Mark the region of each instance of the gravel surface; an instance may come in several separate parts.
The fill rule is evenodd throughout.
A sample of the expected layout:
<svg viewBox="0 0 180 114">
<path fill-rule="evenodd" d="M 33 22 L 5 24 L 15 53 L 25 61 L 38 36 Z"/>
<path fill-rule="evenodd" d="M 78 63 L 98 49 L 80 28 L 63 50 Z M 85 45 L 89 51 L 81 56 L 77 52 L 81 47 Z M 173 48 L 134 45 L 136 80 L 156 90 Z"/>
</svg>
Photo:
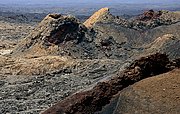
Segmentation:
<svg viewBox="0 0 180 114">
<path fill-rule="evenodd" d="M 14 114 L 14 113 L 27 114 L 37 114 L 42 111 L 68 96 L 76 92 L 92 86 L 99 81 L 117 72 L 120 68 L 122 64 L 122 62 L 120 61 L 116 61 L 112 62 L 112 61 L 102 63 L 97 61 L 99 60 L 95 60 L 95 61 L 84 66 L 79 69 L 69 68 L 70 69 L 65 69 L 44 75 L 38 76 L 11 76 L 13 75 L 5 76 L 0 76 L 0 113 L 5 114 L 5 113 L 9 113 Z"/>
</svg>

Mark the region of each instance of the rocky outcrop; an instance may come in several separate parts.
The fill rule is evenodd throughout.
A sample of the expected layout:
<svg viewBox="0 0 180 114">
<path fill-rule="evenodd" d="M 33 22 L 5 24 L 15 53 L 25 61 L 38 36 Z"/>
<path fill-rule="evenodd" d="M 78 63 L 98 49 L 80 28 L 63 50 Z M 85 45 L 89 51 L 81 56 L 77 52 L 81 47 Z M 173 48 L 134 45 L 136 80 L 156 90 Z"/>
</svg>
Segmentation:
<svg viewBox="0 0 180 114">
<path fill-rule="evenodd" d="M 133 29 L 138 29 L 136 30 L 140 29 L 145 30 L 154 28 L 159 26 L 166 25 L 170 25 L 175 23 L 180 22 L 180 13 L 178 12 L 163 11 L 159 11 L 149 10 L 150 11 L 146 11 L 142 14 L 137 17 L 132 17 L 134 18 L 130 19 L 130 23 L 131 23 Z"/>
<path fill-rule="evenodd" d="M 159 27 L 144 31 L 138 30 L 131 27 L 125 26 L 123 25 L 129 23 L 129 19 L 123 24 L 123 19 L 111 15 L 108 8 L 103 8 L 97 12 L 83 24 L 80 23 L 79 20 L 74 17 L 70 16 L 65 16 L 57 14 L 50 14 L 21 42 L 13 52 L 13 55 L 19 56 L 20 55 L 29 56 L 33 55 L 37 56 L 48 55 L 54 55 L 69 56 L 73 58 L 106 58 L 121 59 L 125 60 L 131 56 L 136 52 L 143 49 L 142 45 L 146 43 L 147 45 L 151 42 L 156 38 L 168 33 L 171 34 L 175 34 L 180 36 L 178 32 L 179 24 L 175 24 L 164 27 Z M 86 24 L 93 22 L 92 27 L 88 28 L 87 29 Z M 154 17 L 160 18 L 164 13 L 160 17 L 156 16 Z M 134 23 L 137 19 L 133 21 Z M 157 14 L 152 14 L 155 15 Z"/>
<path fill-rule="evenodd" d="M 114 95 L 116 95 L 119 91 L 128 86 L 138 81 L 148 77 L 167 72 L 173 68 L 177 65 L 176 63 L 172 65 L 166 55 L 162 54 L 156 54 L 146 57 L 144 57 L 138 60 L 131 64 L 129 68 L 128 68 L 124 71 L 119 73 L 117 77 L 115 77 L 108 81 L 104 82 L 100 82 L 92 89 L 88 91 L 77 93 L 69 97 L 53 106 L 43 113 L 41 114 L 61 114 L 65 113 L 72 114 L 82 114 L 86 113 L 87 114 L 91 114 L 102 110 L 103 106 L 109 104 Z M 174 66 L 174 67 L 170 67 L 170 66 Z"/>
<path fill-rule="evenodd" d="M 13 51 L 12 55 L 19 56 L 24 56 L 29 57 L 33 55 L 34 56 L 55 55 L 65 56 L 69 56 L 73 58 L 87 58 L 85 59 L 109 58 L 120 59 L 118 58 L 127 59 L 126 55 L 122 52 L 120 44 L 125 42 L 125 40 L 122 40 L 122 42 L 117 42 L 119 37 L 119 33 L 116 39 L 112 37 L 107 37 L 107 39 L 97 40 L 100 38 L 97 34 L 98 31 L 94 31 L 93 29 L 89 29 L 87 28 L 82 24 L 75 17 L 69 16 L 65 16 L 57 14 L 49 14 L 49 15 L 45 17 L 39 25 L 24 39 L 18 44 L 16 49 Z"/>
<path fill-rule="evenodd" d="M 145 12 L 137 18 L 142 21 L 147 21 L 159 18 L 162 14 L 164 12 L 160 11 L 156 12 L 153 10 L 148 10 L 150 11 L 145 11 Z"/>
<path fill-rule="evenodd" d="M 93 59 L 102 58 L 110 58 L 112 51 L 111 53 L 110 50 L 114 49 L 113 48 L 109 50 L 102 48 L 104 47 L 102 46 L 98 47 L 94 41 L 97 38 L 96 33 L 93 29 L 89 29 L 87 28 L 82 24 L 75 17 L 69 16 L 65 16 L 57 14 L 50 14 L 46 17 L 45 17 L 39 25 L 24 39 L 20 42 L 15 50 L 14 50 L 12 55 L 19 56 L 24 56 L 28 57 L 33 55 L 34 56 L 55 55 L 65 56 L 69 56 L 73 58 L 89 58 Z M 112 58 L 118 58 L 114 56 L 113 56 Z M 105 47 L 110 47 L 108 46 L 104 46 Z"/>
<path fill-rule="evenodd" d="M 147 11 L 143 14 L 138 16 L 134 16 L 133 18 L 129 19 L 123 19 L 119 17 L 115 17 L 115 16 L 110 20 L 98 22 L 99 23 L 94 24 L 93 28 L 96 32 L 97 33 L 95 41 L 96 45 L 101 45 L 101 41 L 102 42 L 111 38 L 116 42 L 112 45 L 114 45 L 117 47 L 121 47 L 121 48 L 116 50 L 121 50 L 121 53 L 125 47 L 125 49 L 134 51 L 130 52 L 131 53 L 135 53 L 133 52 L 136 51 L 142 50 L 144 48 L 143 46 L 152 42 L 157 38 L 167 34 L 172 34 L 178 40 L 180 36 L 179 32 L 180 18 L 179 12 L 161 11 L 157 11 L 149 10 L 151 11 Z M 132 49 L 136 49 L 138 50 L 134 50 Z M 174 44 L 176 41 L 175 39 Z"/>
<path fill-rule="evenodd" d="M 39 25 L 18 45 L 14 52 L 15 53 L 23 52 L 23 54 L 45 55 L 48 54 L 57 54 L 59 53 L 58 49 L 62 47 L 62 45 L 68 43 L 66 42 L 77 43 L 75 44 L 82 42 L 84 39 L 85 41 L 85 32 L 87 29 L 75 18 L 71 16 L 64 16 L 57 14 L 49 14 L 49 15 L 45 17 Z"/>
<path fill-rule="evenodd" d="M 106 20 L 107 21 L 109 17 L 110 19 L 110 15 L 109 8 L 103 8 L 101 9 L 96 12 L 88 19 L 84 22 L 84 25 L 89 28 L 92 28 L 95 23 L 102 22 L 104 20 Z"/>
<path fill-rule="evenodd" d="M 105 23 L 112 22 L 110 23 L 115 23 L 126 28 L 129 28 L 137 30 L 146 30 L 150 29 L 164 25 L 169 25 L 174 24 L 180 22 L 180 12 L 177 11 L 177 12 L 166 11 L 162 10 L 158 11 L 150 10 L 146 11 L 143 13 L 137 16 L 135 16 L 129 19 L 124 19 L 118 16 L 113 16 L 109 11 L 107 14 L 107 10 L 106 10 L 103 8 L 90 17 L 84 24 L 90 27 L 93 27 L 94 24 L 100 22 Z M 103 12 L 105 13 L 100 13 Z"/>
</svg>

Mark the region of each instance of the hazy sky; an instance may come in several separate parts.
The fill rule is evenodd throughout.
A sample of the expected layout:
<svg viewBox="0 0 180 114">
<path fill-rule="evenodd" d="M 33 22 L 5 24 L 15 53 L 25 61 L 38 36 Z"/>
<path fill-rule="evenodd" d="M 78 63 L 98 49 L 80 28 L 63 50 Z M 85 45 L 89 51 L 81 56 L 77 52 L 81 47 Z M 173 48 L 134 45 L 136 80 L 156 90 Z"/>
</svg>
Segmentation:
<svg viewBox="0 0 180 114">
<path fill-rule="evenodd" d="M 51 4 L 55 4 L 59 3 L 57 4 L 68 3 L 180 3 L 180 0 L 0 0 L 0 4 L 49 4 L 47 3 Z"/>
</svg>

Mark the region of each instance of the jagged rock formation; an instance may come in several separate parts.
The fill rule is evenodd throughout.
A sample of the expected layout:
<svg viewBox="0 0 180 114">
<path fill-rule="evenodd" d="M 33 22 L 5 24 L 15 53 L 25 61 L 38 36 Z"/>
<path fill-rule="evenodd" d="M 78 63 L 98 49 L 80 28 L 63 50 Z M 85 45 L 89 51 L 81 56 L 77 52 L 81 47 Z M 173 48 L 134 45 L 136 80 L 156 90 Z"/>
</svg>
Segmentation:
<svg viewBox="0 0 180 114">
<path fill-rule="evenodd" d="M 138 16 L 133 17 L 129 19 L 124 19 L 118 16 L 113 16 L 110 12 L 108 8 L 102 8 L 102 9 L 94 13 L 88 20 L 84 22 L 84 25 L 91 28 L 97 23 L 112 23 L 112 22 L 117 24 L 123 27 L 128 28 L 134 29 L 137 30 L 146 30 L 154 28 L 160 26 L 165 25 L 169 25 L 180 22 L 180 12 L 176 11 L 178 12 L 163 11 L 165 10 L 160 11 L 156 11 L 152 10 L 146 11 L 142 14 Z"/>
<path fill-rule="evenodd" d="M 121 45 L 121 47 L 124 47 L 125 46 L 129 48 L 135 48 L 142 47 L 142 45 L 145 45 L 150 43 L 154 41 L 155 39 L 156 38 L 161 37 L 166 34 L 171 34 L 175 35 L 175 37 L 179 38 L 180 36 L 179 32 L 178 31 L 180 28 L 179 29 L 180 20 L 180 16 L 178 12 L 160 11 L 158 12 L 162 12 L 160 14 L 157 12 L 153 11 L 149 11 L 144 14 L 137 17 L 134 17 L 130 19 L 123 21 L 123 19 L 119 19 L 116 17 L 110 22 L 104 22 L 96 23 L 93 28 L 97 33 L 97 37 L 95 40 L 96 44 L 99 45 L 102 40 L 107 39 L 111 37 L 112 38 L 116 41 L 116 43 Z M 149 19 L 144 19 L 142 18 L 147 18 Z"/>
<path fill-rule="evenodd" d="M 47 55 L 51 54 L 52 55 L 70 56 L 73 58 L 111 58 L 125 60 L 131 56 L 138 51 L 143 49 L 142 45 L 148 44 L 155 40 L 155 38 L 160 37 L 167 33 L 175 35 L 178 37 L 180 36 L 178 30 L 180 23 L 176 23 L 168 26 L 162 26 L 158 27 L 148 30 L 144 31 L 140 31 L 122 24 L 124 22 L 129 24 L 128 20 L 124 21 L 120 18 L 111 15 L 108 8 L 103 8 L 97 12 L 84 23 L 84 25 L 79 22 L 75 17 L 69 16 L 64 16 L 56 14 L 50 14 L 21 42 L 13 52 L 14 55 L 20 55 L 31 56 L 32 54 L 36 56 Z M 92 22 L 93 23 L 91 27 L 89 27 L 93 29 L 86 28 L 87 24 Z M 154 20 L 155 17 L 159 18 L 159 14 L 152 14 L 158 16 L 152 17 Z M 165 14 L 161 13 L 160 17 Z M 179 21 L 174 21 L 177 22 Z"/>
<path fill-rule="evenodd" d="M 86 39 L 85 38 L 85 33 L 87 30 L 77 19 L 71 16 L 64 16 L 57 14 L 49 14 L 49 15 L 45 17 L 39 25 L 22 41 L 17 47 L 14 52 L 14 54 L 19 53 L 27 54 L 32 55 L 30 54 L 37 55 L 45 55 L 52 54 L 56 55 L 60 53 L 61 52 L 63 51 L 58 49 L 62 49 L 64 45 L 69 45 L 77 44 L 83 41 L 84 40 L 87 40 L 87 36 Z"/>
<path fill-rule="evenodd" d="M 133 29 L 138 29 L 136 30 L 140 29 L 145 30 L 154 28 L 159 26 L 166 25 L 170 25 L 175 23 L 180 22 L 180 13 L 178 12 L 162 11 L 158 11 L 150 10 L 145 12 L 141 15 L 140 15 L 137 17 L 130 19 L 130 23 L 131 23 Z"/>
<path fill-rule="evenodd" d="M 111 19 L 107 24 L 105 21 L 98 22 L 93 25 L 93 29 L 95 29 L 95 31 L 87 28 L 78 21 L 75 17 L 69 16 L 64 16 L 57 14 L 49 14 L 26 38 L 21 41 L 15 50 L 13 50 L 12 58 L 6 59 L 2 57 L 3 61 L 0 68 L 1 74 L 35 75 L 46 74 L 49 68 L 50 72 L 54 70 L 68 66 L 68 62 L 67 62 L 70 58 L 87 59 L 99 59 L 97 58 L 106 59 L 114 59 L 122 61 L 130 58 L 134 58 L 134 56 L 138 56 L 139 54 L 146 55 L 150 53 L 154 53 L 158 52 L 167 53 L 172 60 L 180 56 L 179 49 L 180 48 L 179 41 L 180 36 L 179 31 L 179 23 L 171 25 L 155 28 L 147 31 L 141 32 L 121 26 L 114 22 L 110 23 Z M 68 58 L 66 62 L 60 57 L 55 57 L 60 55 Z M 164 35 L 166 33 L 170 33 L 172 34 Z M 55 60 L 51 60 L 49 59 L 55 58 Z M 57 63 L 56 60 L 62 62 Z M 109 15 L 109 12 L 105 15 Z M 20 58 L 24 56 L 26 58 Z M 71 68 L 74 65 L 70 65 Z M 47 65 L 48 61 L 50 63 Z M 26 70 L 29 68 L 28 72 Z M 4 50 L 2 54 L 5 52 Z M 16 58 L 18 55 L 18 59 Z"/>
<path fill-rule="evenodd" d="M 109 8 L 103 8 L 101 9 L 96 12 L 88 19 L 83 23 L 86 27 L 91 28 L 93 27 L 93 25 L 99 22 L 102 22 L 103 20 L 107 21 L 110 17 L 110 15 Z"/>
<path fill-rule="evenodd" d="M 162 14 L 164 12 L 160 11 L 156 12 L 152 10 L 148 10 L 150 11 L 146 11 L 141 15 L 140 15 L 138 19 L 142 21 L 147 21 L 159 18 Z"/>
<path fill-rule="evenodd" d="M 98 37 L 99 37 L 94 30 L 86 28 L 83 24 L 82 24 L 75 18 L 71 16 L 64 16 L 56 14 L 51 14 L 46 17 L 45 18 L 27 37 L 21 41 L 15 50 L 14 50 L 12 55 L 19 56 L 33 56 L 54 55 L 69 56 L 73 58 L 95 58 L 93 59 L 102 58 L 113 58 L 117 59 L 121 58 L 123 59 L 127 59 L 127 56 L 123 54 L 124 52 L 121 48 L 117 43 L 116 39 L 111 38 L 100 41 L 100 44 L 97 43 Z"/>
<path fill-rule="evenodd" d="M 135 16 L 129 19 L 124 19 L 118 16 L 115 16 L 110 13 L 109 9 L 105 8 L 102 8 L 102 9 L 94 13 L 84 24 L 85 25 L 90 26 L 88 27 L 93 27 L 95 24 L 100 23 L 114 23 L 119 25 L 120 26 L 127 28 L 129 28 L 142 31 L 150 29 L 164 25 L 169 25 L 174 24 L 180 22 L 180 12 L 178 11 L 174 12 L 162 10 L 160 11 L 156 11 L 152 10 L 146 11 L 142 14 L 138 15 L 140 16 Z M 92 24 L 89 24 L 90 23 Z"/>
<path fill-rule="evenodd" d="M 96 34 L 94 30 L 90 29 L 88 29 L 82 24 L 74 17 L 70 16 L 64 16 L 56 14 L 51 14 L 46 17 L 45 18 L 26 38 L 22 40 L 22 41 L 13 52 L 12 56 L 13 55 L 18 56 L 29 56 L 33 55 L 33 56 L 54 55 L 69 56 L 73 58 L 118 58 L 118 55 L 118 53 L 114 53 L 114 51 L 112 55 L 112 49 L 114 48 L 105 49 L 103 48 L 109 47 L 109 45 L 105 45 L 97 46 L 95 42 L 94 42 L 96 38 Z M 116 57 L 114 54 L 115 54 L 117 55 Z"/>
<path fill-rule="evenodd" d="M 129 68 L 123 72 L 120 72 L 117 77 L 115 77 L 108 81 L 99 83 L 92 89 L 88 91 L 78 93 L 71 96 L 53 106 L 43 113 L 41 114 L 50 114 L 48 113 L 55 114 L 61 114 L 65 113 L 72 114 L 82 114 L 86 113 L 87 114 L 91 114 L 102 110 L 103 106 L 107 105 L 113 97 L 116 94 L 121 90 L 129 85 L 130 85 L 136 82 L 145 78 L 163 73 L 164 73 L 173 69 L 176 67 L 180 67 L 178 62 L 177 62 L 173 64 L 169 60 L 166 55 L 162 54 L 156 54 L 146 57 L 144 57 L 138 60 L 131 64 Z"/>
</svg>

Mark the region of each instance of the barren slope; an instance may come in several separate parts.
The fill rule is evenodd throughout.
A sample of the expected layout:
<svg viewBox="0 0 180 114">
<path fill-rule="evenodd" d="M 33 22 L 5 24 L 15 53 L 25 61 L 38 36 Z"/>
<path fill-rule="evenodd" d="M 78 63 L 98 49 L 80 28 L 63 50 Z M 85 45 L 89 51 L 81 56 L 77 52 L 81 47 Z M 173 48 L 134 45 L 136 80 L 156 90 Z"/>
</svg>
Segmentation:
<svg viewBox="0 0 180 114">
<path fill-rule="evenodd" d="M 180 107 L 179 109 L 180 103 L 180 69 L 177 69 L 170 72 L 163 74 L 150 78 L 143 80 L 127 88 L 120 92 L 120 94 L 117 107 L 115 112 L 113 113 L 116 114 L 121 114 L 123 113 L 134 114 L 134 112 L 138 114 L 140 113 L 147 114 L 154 114 L 152 113 L 161 114 L 167 113 L 172 114 L 178 114 L 180 111 Z"/>
</svg>

